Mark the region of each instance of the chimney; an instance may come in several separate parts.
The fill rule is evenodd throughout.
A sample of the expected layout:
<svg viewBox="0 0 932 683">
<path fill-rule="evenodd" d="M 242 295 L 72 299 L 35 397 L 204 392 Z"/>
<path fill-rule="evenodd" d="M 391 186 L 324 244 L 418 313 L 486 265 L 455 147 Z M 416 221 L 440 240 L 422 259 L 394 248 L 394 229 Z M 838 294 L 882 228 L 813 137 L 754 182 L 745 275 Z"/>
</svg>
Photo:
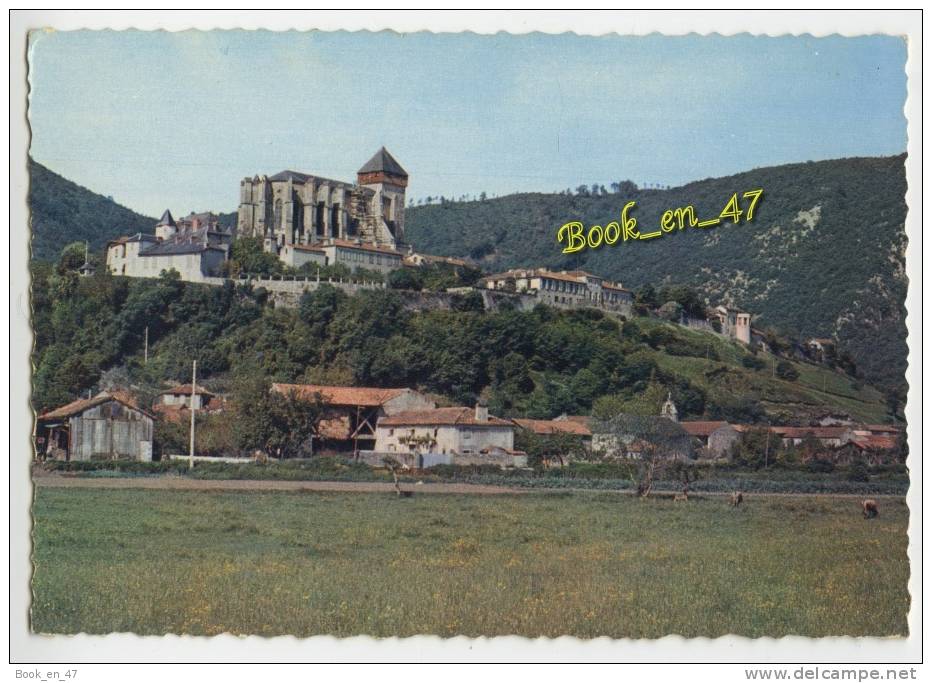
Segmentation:
<svg viewBox="0 0 932 683">
<path fill-rule="evenodd" d="M 475 418 L 477 422 L 486 422 L 489 418 L 487 404 L 481 400 L 476 403 L 475 408 Z"/>
</svg>

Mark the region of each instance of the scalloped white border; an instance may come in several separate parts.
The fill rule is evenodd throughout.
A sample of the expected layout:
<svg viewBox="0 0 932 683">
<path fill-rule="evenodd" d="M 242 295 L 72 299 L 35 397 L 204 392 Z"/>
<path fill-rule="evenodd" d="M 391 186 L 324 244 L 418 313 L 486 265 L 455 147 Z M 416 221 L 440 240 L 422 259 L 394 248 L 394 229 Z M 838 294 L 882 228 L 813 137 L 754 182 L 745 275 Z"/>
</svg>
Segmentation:
<svg viewBox="0 0 932 683">
<path fill-rule="evenodd" d="M 912 511 L 910 529 L 911 593 L 913 597 L 909 639 L 837 638 L 812 639 L 795 637 L 753 640 L 731 636 L 710 640 L 669 637 L 654 641 L 506 638 L 482 639 L 424 637 L 378 640 L 366 637 L 339 639 L 324 636 L 305 639 L 220 636 L 209 638 L 168 636 L 148 638 L 125 634 L 105 636 L 36 636 L 28 631 L 31 484 L 26 460 L 11 456 L 10 505 L 11 561 L 10 628 L 10 662 L 153 661 L 184 662 L 442 661 L 747 662 L 835 661 L 840 662 L 917 662 L 921 657 L 920 582 L 923 566 L 919 551 L 921 535 L 921 288 L 921 16 L 914 11 L 860 12 L 751 11 L 671 12 L 642 10 L 619 12 L 341 12 L 77 12 L 21 11 L 11 13 L 10 226 L 23 226 L 27 222 L 25 157 L 27 152 L 25 36 L 27 29 L 51 26 L 58 30 L 91 29 L 168 29 L 372 30 L 497 33 L 572 32 L 584 35 L 719 34 L 846 36 L 880 33 L 904 36 L 908 40 L 907 157 L 908 204 L 906 270 L 910 283 L 906 304 L 909 348 L 907 413 L 913 482 L 907 499 Z M 12 452 L 28 448 L 32 415 L 28 402 L 30 333 L 28 300 L 27 231 L 10 229 L 10 443 Z M 251 677 L 258 670 L 241 668 L 218 675 Z M 702 681 L 706 670 L 689 669 L 689 674 Z"/>
</svg>

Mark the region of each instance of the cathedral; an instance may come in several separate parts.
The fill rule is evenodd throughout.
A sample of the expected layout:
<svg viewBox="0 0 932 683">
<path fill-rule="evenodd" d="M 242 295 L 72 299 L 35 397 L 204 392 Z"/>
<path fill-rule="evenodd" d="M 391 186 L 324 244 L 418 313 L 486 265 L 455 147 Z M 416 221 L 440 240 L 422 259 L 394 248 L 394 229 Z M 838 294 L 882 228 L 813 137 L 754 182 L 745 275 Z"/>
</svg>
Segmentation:
<svg viewBox="0 0 932 683">
<path fill-rule="evenodd" d="M 358 170 L 356 184 L 286 170 L 271 176 L 255 176 L 241 181 L 237 233 L 241 237 L 249 236 L 262 238 L 266 251 L 283 256 L 283 252 L 312 245 L 340 243 L 369 244 L 385 248 L 396 249 L 404 246 L 404 206 L 408 174 L 383 146 L 375 155 Z"/>
</svg>

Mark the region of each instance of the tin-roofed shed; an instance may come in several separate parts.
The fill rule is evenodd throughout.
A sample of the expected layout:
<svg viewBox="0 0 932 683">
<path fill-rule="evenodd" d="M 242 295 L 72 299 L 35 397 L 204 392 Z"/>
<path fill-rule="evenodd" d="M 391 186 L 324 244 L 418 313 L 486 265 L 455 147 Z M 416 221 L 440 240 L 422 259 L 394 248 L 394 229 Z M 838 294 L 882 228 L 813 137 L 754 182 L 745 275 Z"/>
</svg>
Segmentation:
<svg viewBox="0 0 932 683">
<path fill-rule="evenodd" d="M 152 460 L 153 415 L 139 408 L 124 398 L 104 392 L 88 399 L 81 399 L 47 412 L 38 417 L 39 457 L 61 460 L 126 459 L 148 461 Z"/>
</svg>

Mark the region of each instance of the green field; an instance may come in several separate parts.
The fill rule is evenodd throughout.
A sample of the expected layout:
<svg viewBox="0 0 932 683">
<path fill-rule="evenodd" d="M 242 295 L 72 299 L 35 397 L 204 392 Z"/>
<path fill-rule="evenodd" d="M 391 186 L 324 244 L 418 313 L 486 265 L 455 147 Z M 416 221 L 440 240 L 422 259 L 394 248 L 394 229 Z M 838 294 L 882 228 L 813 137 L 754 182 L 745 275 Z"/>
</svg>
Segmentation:
<svg viewBox="0 0 932 683">
<path fill-rule="evenodd" d="M 732 510 L 720 496 L 674 504 L 669 498 L 642 501 L 615 493 L 556 493 L 513 496 L 419 495 L 406 500 L 383 494 L 240 493 L 37 488 L 35 505 L 33 630 L 43 633 L 254 634 L 406 636 L 420 634 L 487 636 L 503 635 L 654 638 L 670 634 L 713 637 L 731 633 L 748 636 L 906 635 L 908 610 L 907 507 L 901 499 L 882 499 L 879 519 L 864 521 L 856 498 L 802 497 L 751 497 L 743 508 Z"/>
</svg>

